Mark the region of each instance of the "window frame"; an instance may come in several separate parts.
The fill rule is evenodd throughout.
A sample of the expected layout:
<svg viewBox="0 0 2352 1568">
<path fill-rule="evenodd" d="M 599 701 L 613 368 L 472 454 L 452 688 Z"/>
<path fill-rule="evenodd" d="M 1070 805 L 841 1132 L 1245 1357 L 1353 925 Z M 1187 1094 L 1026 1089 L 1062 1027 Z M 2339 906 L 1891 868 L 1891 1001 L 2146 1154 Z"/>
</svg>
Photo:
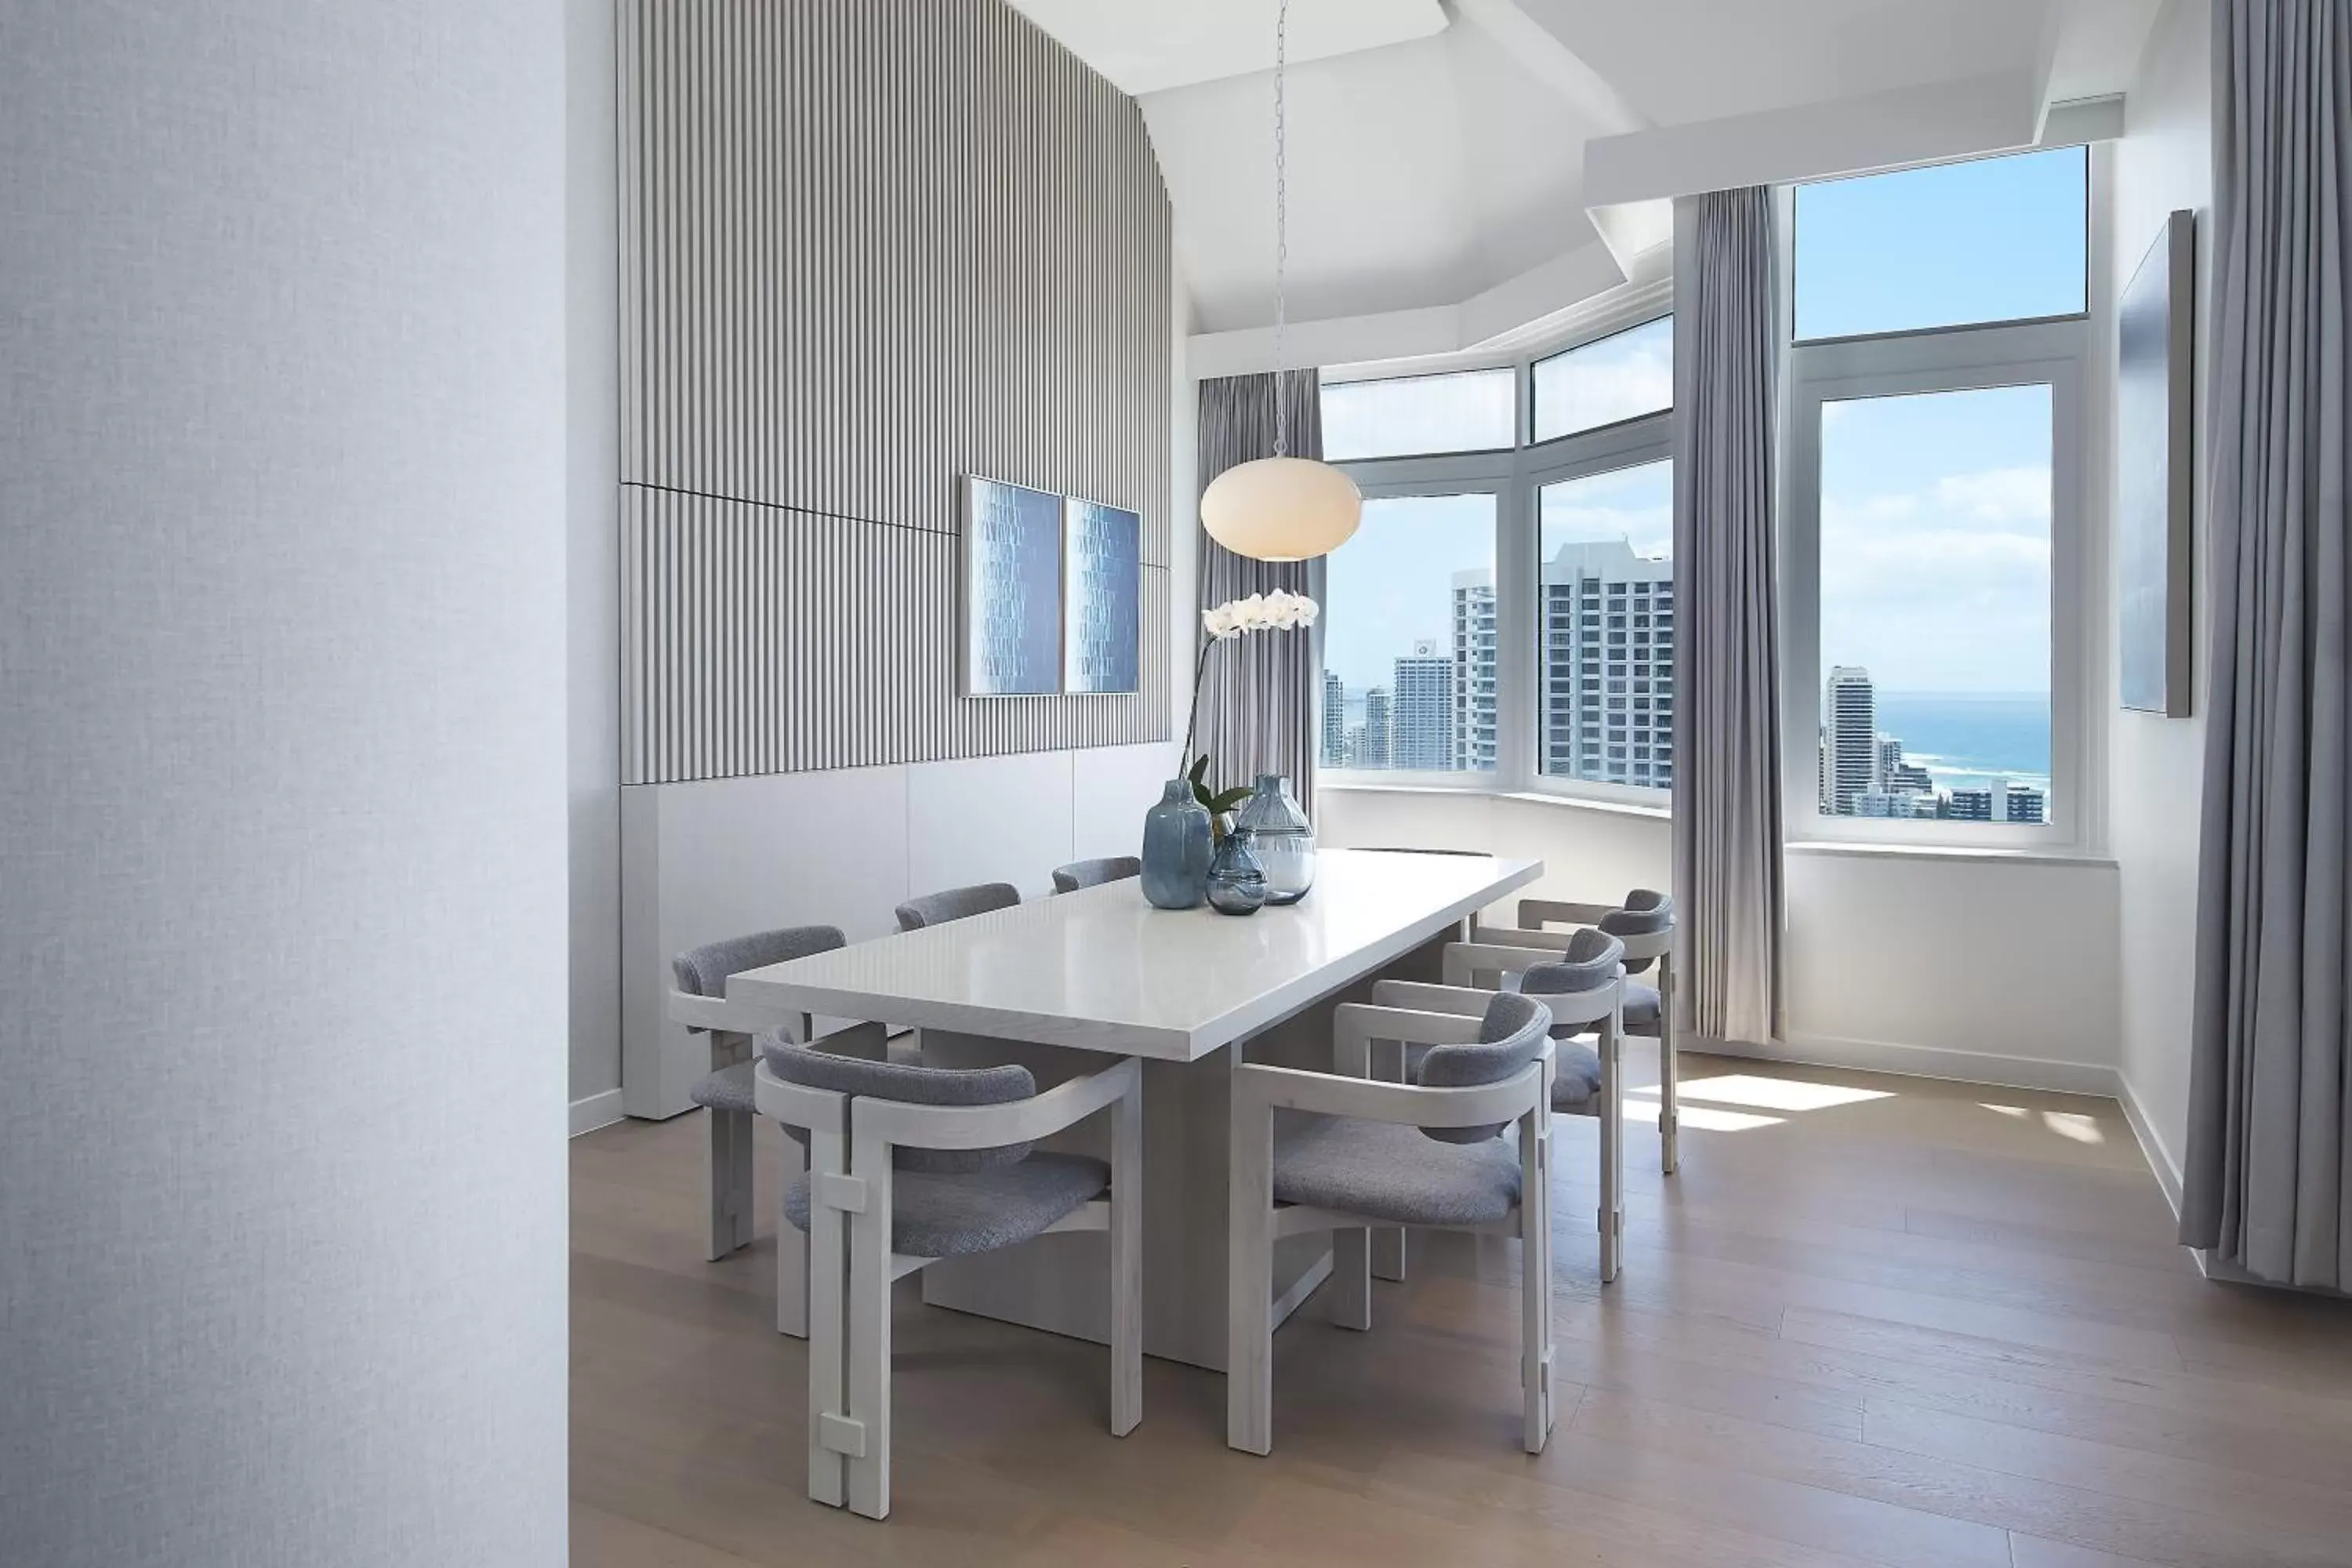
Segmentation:
<svg viewBox="0 0 2352 1568">
<path fill-rule="evenodd" d="M 1785 460 L 1780 546 L 1784 817 L 1789 842 L 1997 850 L 2084 849 L 2095 819 L 2087 800 L 2091 746 L 2088 686 L 2094 666 L 2089 640 L 2091 542 L 2085 490 L 2085 390 L 2093 339 L 2087 316 L 1791 344 L 1783 442 Z M 1820 655 L 1821 409 L 1829 401 L 2047 384 L 2052 405 L 2051 592 L 2051 786 L 2047 819 L 2041 825 L 1837 816 L 1819 810 L 1817 771 L 1822 667 Z"/>
<path fill-rule="evenodd" d="M 1672 407 L 1533 443 L 1533 364 L 1641 327 L 1673 313 L 1670 292 L 1655 286 L 1633 292 L 1565 332 L 1533 341 L 1517 352 L 1383 374 L 1380 366 L 1351 366 L 1331 384 L 1506 368 L 1514 371 L 1514 445 L 1507 448 L 1338 461 L 1366 500 L 1491 492 L 1496 499 L 1494 559 L 1496 619 L 1496 765 L 1490 773 L 1318 767 L 1318 787 L 1428 790 L 1469 795 L 1530 794 L 1664 812 L 1672 799 L 1668 790 L 1544 775 L 1540 771 L 1541 689 L 1538 658 L 1540 530 L 1536 496 L 1542 485 L 1673 458 Z M 1323 622 L 1316 631 L 1318 739 L 1319 748 Z"/>
<path fill-rule="evenodd" d="M 1489 458 L 1503 456 L 1524 443 L 1528 399 L 1526 392 L 1515 384 L 1511 441 L 1505 446 L 1454 448 L 1427 452 L 1331 460 L 1345 471 L 1362 465 L 1404 463 L 1454 458 Z M 1483 374 L 1512 367 L 1505 363 L 1467 363 L 1389 374 L 1350 374 L 1322 383 L 1318 395 L 1331 388 L 1378 382 L 1395 383 Z"/>
</svg>

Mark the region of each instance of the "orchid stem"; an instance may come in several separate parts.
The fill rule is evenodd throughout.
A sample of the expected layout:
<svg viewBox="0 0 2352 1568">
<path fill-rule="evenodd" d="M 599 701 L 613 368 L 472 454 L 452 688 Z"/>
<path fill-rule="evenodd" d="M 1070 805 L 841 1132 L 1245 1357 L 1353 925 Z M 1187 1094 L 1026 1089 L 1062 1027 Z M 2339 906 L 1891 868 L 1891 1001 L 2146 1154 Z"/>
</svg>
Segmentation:
<svg viewBox="0 0 2352 1568">
<path fill-rule="evenodd" d="M 1216 639 L 1204 637 L 1197 660 L 1183 751 L 1179 773 L 1189 776 L 1199 703 L 1206 659 Z"/>
</svg>

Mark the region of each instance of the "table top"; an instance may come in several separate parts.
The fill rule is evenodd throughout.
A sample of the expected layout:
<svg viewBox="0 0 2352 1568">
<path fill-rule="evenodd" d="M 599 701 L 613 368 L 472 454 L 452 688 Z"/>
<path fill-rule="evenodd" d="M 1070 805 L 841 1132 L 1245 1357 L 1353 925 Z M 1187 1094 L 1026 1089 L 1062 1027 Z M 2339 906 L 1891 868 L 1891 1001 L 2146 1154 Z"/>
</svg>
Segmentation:
<svg viewBox="0 0 2352 1568">
<path fill-rule="evenodd" d="M 1299 904 L 1230 918 L 1205 907 L 1173 912 L 1149 906 L 1133 878 L 732 975 L 728 997 L 785 1011 L 955 1031 L 1168 1060 L 1192 1061 L 1248 1036 L 1398 958 L 1448 927 L 1535 880 L 1544 870 L 1540 860 L 1425 853 L 1328 850 L 1320 853 L 1316 885 Z"/>
</svg>

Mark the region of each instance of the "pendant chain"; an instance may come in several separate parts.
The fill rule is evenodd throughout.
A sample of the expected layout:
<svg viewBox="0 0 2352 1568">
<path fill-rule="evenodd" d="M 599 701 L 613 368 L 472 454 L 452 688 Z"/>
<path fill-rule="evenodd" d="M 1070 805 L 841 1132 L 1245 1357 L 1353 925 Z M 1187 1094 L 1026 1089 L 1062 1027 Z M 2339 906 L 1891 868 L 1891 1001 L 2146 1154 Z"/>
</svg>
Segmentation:
<svg viewBox="0 0 2352 1568">
<path fill-rule="evenodd" d="M 1275 457 L 1288 456 L 1285 345 L 1286 327 L 1286 89 L 1287 0 L 1277 0 L 1276 54 L 1275 74 L 1275 110 L 1276 308 L 1274 343 L 1276 423 Z"/>
</svg>

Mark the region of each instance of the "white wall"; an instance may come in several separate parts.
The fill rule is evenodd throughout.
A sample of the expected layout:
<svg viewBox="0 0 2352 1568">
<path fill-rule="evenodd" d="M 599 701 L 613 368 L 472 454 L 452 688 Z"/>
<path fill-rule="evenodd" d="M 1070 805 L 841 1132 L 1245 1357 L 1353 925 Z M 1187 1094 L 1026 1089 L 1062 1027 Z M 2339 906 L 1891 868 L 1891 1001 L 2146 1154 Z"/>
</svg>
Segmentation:
<svg viewBox="0 0 2352 1568">
<path fill-rule="evenodd" d="M 1805 1060 L 1989 1082 L 2115 1093 L 2116 868 L 2104 862 L 1798 849 L 1787 856 L 1788 1039 L 1755 1048 Z M 1459 848 L 1543 858 L 1548 868 L 1534 895 L 1612 902 L 1634 887 L 1670 888 L 1671 825 L 1657 812 L 1565 804 L 1540 798 L 1427 790 L 1323 788 L 1317 802 L 1320 840 L 1335 847 L 1382 846 Z"/>
<path fill-rule="evenodd" d="M 570 885 L 570 1098 L 580 1102 L 614 1090 L 620 1082 L 619 527 L 616 121 L 614 0 L 565 0 L 566 99 L 567 543 Z"/>
<path fill-rule="evenodd" d="M 2122 879 L 2119 999 L 2120 1061 L 2124 1079 L 2162 1159 L 2176 1183 L 2185 1142 L 2204 719 L 2210 649 L 2207 547 L 2204 366 L 2208 358 L 2211 203 L 2210 11 L 2205 0 L 2171 0 L 2151 34 L 2126 101 L 2126 134 L 2115 147 L 2114 292 L 2119 292 L 2171 210 L 2187 207 L 2198 212 L 2197 428 L 2195 464 L 2192 717 L 2174 719 L 2116 710 L 2110 734 L 2110 833 Z M 2115 607 L 2110 597 L 2108 645 L 2112 649 Z"/>
<path fill-rule="evenodd" d="M 0 1189 L 7 1205 L 0 1279 L 0 1557 L 44 1568 L 246 1563 L 556 1568 L 566 1560 L 563 699 L 562 12 L 553 4 L 95 5 L 81 0 L 10 0 L 0 58 Z"/>
</svg>

